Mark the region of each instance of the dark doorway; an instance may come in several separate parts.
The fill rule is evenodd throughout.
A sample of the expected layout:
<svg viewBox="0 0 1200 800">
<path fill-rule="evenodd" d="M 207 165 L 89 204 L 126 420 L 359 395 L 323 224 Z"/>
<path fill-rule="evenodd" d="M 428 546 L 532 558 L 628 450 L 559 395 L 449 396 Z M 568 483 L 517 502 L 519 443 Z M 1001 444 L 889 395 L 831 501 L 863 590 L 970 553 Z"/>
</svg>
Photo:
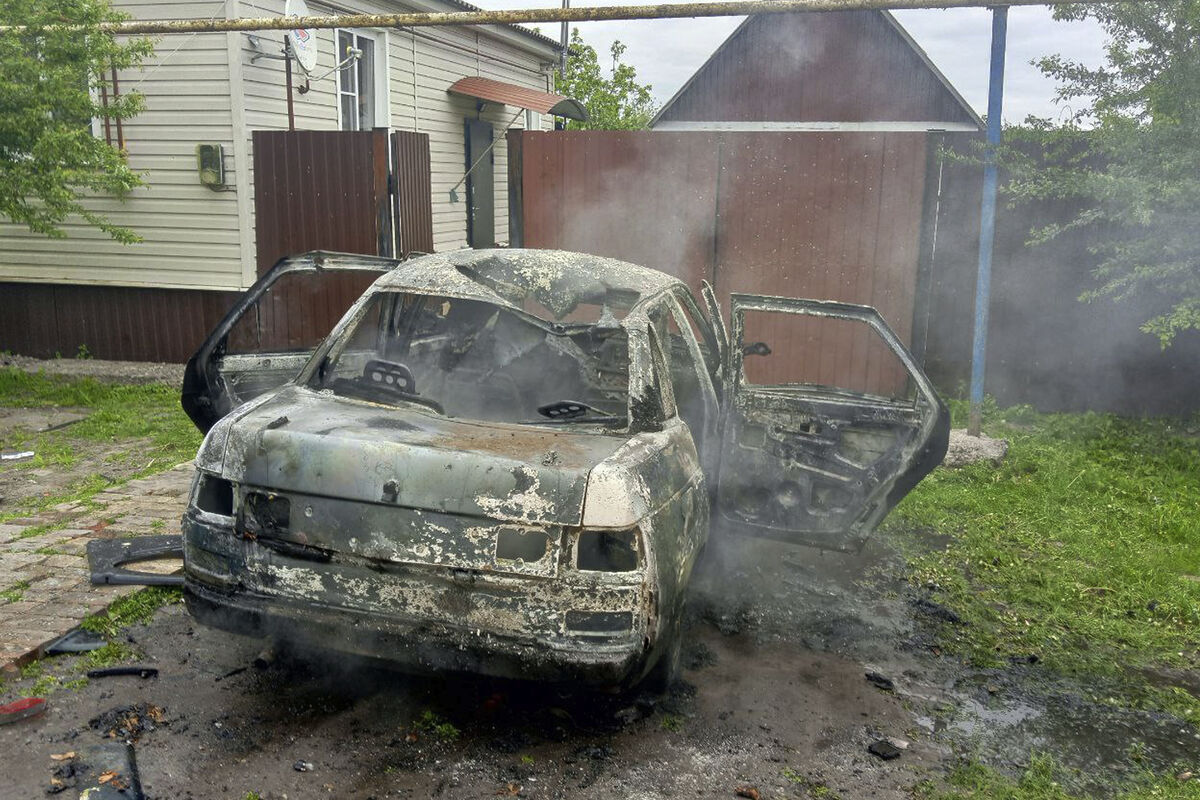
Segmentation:
<svg viewBox="0 0 1200 800">
<path fill-rule="evenodd" d="M 470 170 L 466 184 L 466 193 L 468 205 L 467 222 L 468 245 L 475 248 L 487 248 L 495 246 L 495 215 L 494 150 L 488 150 L 492 146 L 494 134 L 492 125 L 485 121 L 467 118 L 465 122 L 466 169 Z"/>
</svg>

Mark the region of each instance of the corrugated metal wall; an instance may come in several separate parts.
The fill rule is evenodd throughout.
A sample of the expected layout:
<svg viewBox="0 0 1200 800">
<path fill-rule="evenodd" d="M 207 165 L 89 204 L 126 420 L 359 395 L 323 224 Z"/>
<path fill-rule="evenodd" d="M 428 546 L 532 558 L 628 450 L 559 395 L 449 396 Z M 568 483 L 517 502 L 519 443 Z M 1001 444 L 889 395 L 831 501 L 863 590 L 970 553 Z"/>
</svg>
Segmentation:
<svg viewBox="0 0 1200 800">
<path fill-rule="evenodd" d="M 388 172 L 387 131 L 379 130 L 370 132 L 328 131 L 255 131 L 253 137 L 257 263 L 260 276 L 284 255 L 318 249 L 356 253 L 377 254 L 390 252 L 390 228 L 383 223 L 389 214 L 387 179 Z"/>
<path fill-rule="evenodd" d="M 577 250 L 624 259 L 675 274 L 697 289 L 701 278 L 713 281 L 724 304 L 733 291 L 847 301 L 874 305 L 905 342 L 911 339 L 927 163 L 925 133 L 694 133 L 570 131 L 520 134 L 521 188 L 525 246 Z M 868 390 L 892 391 L 899 377 L 888 356 L 866 332 L 812 322 L 778 319 L 748 330 L 748 340 L 762 339 L 790 359 L 766 359 L 754 366 L 762 380 L 790 377 Z"/>
<path fill-rule="evenodd" d="M 182 362 L 188 359 L 241 293 L 235 292 L 210 292 L 147 288 L 5 283 L 3 287 L 4 313 L 0 314 L 0 349 L 38 357 L 75 357 L 83 345 L 93 357 L 148 361 Z"/>
</svg>

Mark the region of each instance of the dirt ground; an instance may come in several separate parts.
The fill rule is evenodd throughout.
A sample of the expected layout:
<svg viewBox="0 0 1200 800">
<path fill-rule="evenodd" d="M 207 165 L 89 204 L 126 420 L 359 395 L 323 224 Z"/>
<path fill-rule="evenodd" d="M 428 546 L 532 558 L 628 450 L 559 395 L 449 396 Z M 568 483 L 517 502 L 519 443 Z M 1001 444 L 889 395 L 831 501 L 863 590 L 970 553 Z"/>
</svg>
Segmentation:
<svg viewBox="0 0 1200 800">
<path fill-rule="evenodd" d="M 0 367 L 15 367 L 30 372 L 42 372 L 74 378 L 91 378 L 101 381 L 123 383 L 164 383 L 177 386 L 182 384 L 184 364 L 120 361 L 86 358 L 40 359 L 21 355 L 5 354 L 0 357 Z"/>
<path fill-rule="evenodd" d="M 1141 742 L 1140 764 L 1171 764 L 1197 751 L 1200 735 L 1170 718 L 1108 708 L 1087 700 L 1080 688 L 1041 680 L 1035 664 L 982 674 L 938 654 L 931 631 L 949 612 L 927 602 L 895 578 L 899 557 L 880 540 L 855 557 L 827 554 L 766 542 L 742 540 L 717 548 L 692 586 L 683 679 L 667 697 L 617 696 L 538 685 L 450 676 L 410 677 L 365 664 L 306 655 L 279 659 L 262 670 L 252 664 L 264 644 L 193 624 L 181 605 L 167 607 L 149 624 L 127 632 L 143 663 L 160 669 L 158 678 L 96 678 L 81 689 L 54 692 L 45 716 L 0 728 L 0 752 L 22 755 L 6 764 L 8 796 L 35 797 L 45 791 L 59 755 L 101 740 L 112 726 L 102 715 L 136 704 L 142 721 L 159 717 L 141 732 L 117 731 L 117 737 L 133 739 L 145 792 L 151 798 L 338 797 L 735 797 L 739 788 L 767 797 L 905 798 L 923 778 L 937 779 L 964 753 L 1013 773 L 1028 765 L 1030 750 L 1050 749 L 1080 772 L 1078 788 L 1097 795 L 1131 767 L 1129 743 Z M 867 748 L 883 737 L 903 746 L 898 758 L 884 762 Z M 895 682 L 891 691 L 865 679 L 869 671 Z"/>
</svg>

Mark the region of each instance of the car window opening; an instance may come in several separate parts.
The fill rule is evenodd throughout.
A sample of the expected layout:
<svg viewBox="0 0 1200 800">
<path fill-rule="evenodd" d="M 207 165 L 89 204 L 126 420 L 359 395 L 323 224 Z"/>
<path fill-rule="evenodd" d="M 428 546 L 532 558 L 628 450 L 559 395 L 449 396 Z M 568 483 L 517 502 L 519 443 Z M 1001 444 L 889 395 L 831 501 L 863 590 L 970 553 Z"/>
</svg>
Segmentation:
<svg viewBox="0 0 1200 800">
<path fill-rule="evenodd" d="M 627 333 L 617 321 L 628 309 L 623 306 L 587 308 L 592 321 L 546 321 L 533 315 L 483 301 L 385 291 L 376 294 L 341 340 L 344 344 L 330 352 L 308 383 L 309 388 L 331 390 L 337 395 L 396 405 L 417 404 L 450 417 L 501 422 L 551 422 L 539 409 L 569 401 L 586 407 L 587 413 L 563 416 L 554 422 L 615 424 L 626 420 L 629 382 Z"/>
</svg>

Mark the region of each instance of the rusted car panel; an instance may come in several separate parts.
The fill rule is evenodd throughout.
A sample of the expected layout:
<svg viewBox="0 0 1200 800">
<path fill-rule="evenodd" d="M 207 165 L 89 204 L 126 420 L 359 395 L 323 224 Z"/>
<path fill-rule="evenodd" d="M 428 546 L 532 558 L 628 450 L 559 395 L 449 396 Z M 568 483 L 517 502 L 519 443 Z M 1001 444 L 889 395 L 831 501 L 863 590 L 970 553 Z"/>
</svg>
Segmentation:
<svg viewBox="0 0 1200 800">
<path fill-rule="evenodd" d="M 937 450 L 936 433 L 946 412 L 935 397 L 907 413 L 846 400 L 857 422 L 904 430 L 896 445 L 866 468 L 872 480 L 837 522 L 817 513 L 764 522 L 738 506 L 762 498 L 730 476 L 755 473 L 771 486 L 778 470 L 821 469 L 790 450 L 785 465 L 771 449 L 741 447 L 738 438 L 746 428 L 796 416 L 798 397 L 766 398 L 738 390 L 740 347 L 730 346 L 679 281 L 651 270 L 582 254 L 504 250 L 465 251 L 398 262 L 359 256 L 308 254 L 297 265 L 385 270 L 289 382 L 240 406 L 223 373 L 221 342 L 237 319 L 227 320 L 189 367 L 192 407 L 235 409 L 212 423 L 197 458 L 197 478 L 183 523 L 187 604 L 200 620 L 238 631 L 293 636 L 418 667 L 465 670 L 500 675 L 626 683 L 669 669 L 677 655 L 684 589 L 709 532 L 711 496 L 718 492 L 734 509 L 721 512 L 774 534 L 818 531 L 822 545 L 840 546 L 839 531 L 853 539 L 887 511 L 876 495 L 913 473 L 920 448 Z"/>
</svg>

